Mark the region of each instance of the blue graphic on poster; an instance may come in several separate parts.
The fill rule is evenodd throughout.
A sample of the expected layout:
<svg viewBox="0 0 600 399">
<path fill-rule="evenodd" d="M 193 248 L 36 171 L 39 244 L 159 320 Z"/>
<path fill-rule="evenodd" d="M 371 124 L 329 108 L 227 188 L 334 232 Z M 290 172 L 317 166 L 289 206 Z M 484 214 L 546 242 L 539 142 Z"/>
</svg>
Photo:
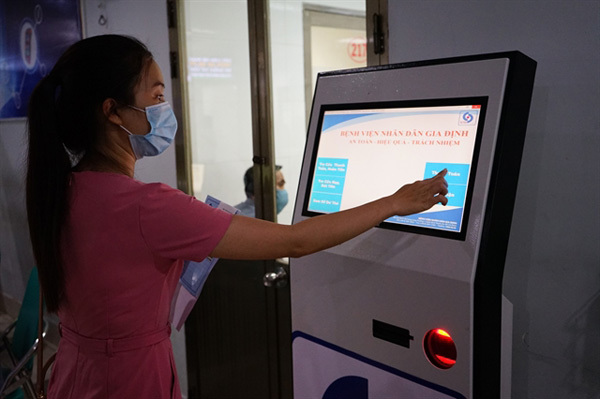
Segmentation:
<svg viewBox="0 0 600 399">
<path fill-rule="evenodd" d="M 0 0 L 0 119 L 25 117 L 27 113 L 27 105 L 32 91 L 41 78 L 48 74 L 60 56 L 68 46 L 82 38 L 82 34 L 78 0 L 53 1 L 49 0 L 22 0 L 18 1 L 8 0 Z"/>
</svg>

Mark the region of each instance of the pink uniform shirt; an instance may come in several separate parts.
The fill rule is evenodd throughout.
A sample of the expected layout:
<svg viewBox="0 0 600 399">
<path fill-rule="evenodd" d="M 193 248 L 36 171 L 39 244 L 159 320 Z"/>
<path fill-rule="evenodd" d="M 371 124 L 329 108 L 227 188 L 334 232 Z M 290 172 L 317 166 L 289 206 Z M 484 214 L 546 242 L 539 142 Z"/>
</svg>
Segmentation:
<svg viewBox="0 0 600 399">
<path fill-rule="evenodd" d="M 58 313 L 63 331 L 49 386 L 48 398 L 181 398 L 167 324 L 172 296 L 182 270 L 183 260 L 201 261 L 213 250 L 225 233 L 231 221 L 231 215 L 212 208 L 190 196 L 162 184 L 145 184 L 123 175 L 97 172 L 82 172 L 72 174 L 69 195 L 69 211 L 61 241 L 65 281 L 65 296 Z"/>
</svg>

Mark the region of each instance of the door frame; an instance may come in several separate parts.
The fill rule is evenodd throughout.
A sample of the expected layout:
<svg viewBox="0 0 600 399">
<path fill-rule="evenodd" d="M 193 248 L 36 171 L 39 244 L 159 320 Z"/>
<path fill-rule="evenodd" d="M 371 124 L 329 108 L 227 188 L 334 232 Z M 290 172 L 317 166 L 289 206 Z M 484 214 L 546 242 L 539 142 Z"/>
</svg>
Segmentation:
<svg viewBox="0 0 600 399">
<path fill-rule="evenodd" d="M 252 0 L 247 2 L 251 77 L 253 157 L 254 171 L 256 216 L 269 221 L 276 221 L 275 174 L 272 103 L 271 92 L 271 70 L 269 24 L 269 0 Z M 186 101 L 188 91 L 185 78 L 187 57 L 184 45 L 186 33 L 183 27 L 184 15 L 183 0 L 165 0 L 169 19 L 169 40 L 173 95 L 173 108 L 181 126 L 175 142 L 178 189 L 193 195 L 191 161 L 191 144 L 189 116 L 191 111 Z M 268 355 L 268 399 L 293 398 L 291 335 L 291 305 L 289 285 L 282 288 L 265 288 L 266 339 Z M 387 63 L 387 0 L 366 0 L 367 60 L 368 65 Z M 199 375 L 201 364 L 198 355 L 202 343 L 196 339 L 202 328 L 198 313 L 202 306 L 197 306 L 190 316 L 190 322 L 186 323 L 186 342 L 188 385 L 191 393 L 195 395 L 199 392 Z M 373 55 L 373 19 L 369 16 L 375 13 L 382 14 L 385 38 L 384 54 Z M 282 266 L 289 275 L 289 266 L 275 261 L 253 262 L 255 268 L 263 274 L 274 271 L 277 266 Z M 337 9 L 310 5 L 306 9 L 328 10 L 343 13 Z M 245 262 L 224 261 L 223 264 L 232 264 L 233 270 Z M 226 276 L 215 273 L 214 280 L 218 279 L 222 283 Z M 215 310 L 210 317 L 219 317 Z M 243 386 L 243 379 L 235 382 Z M 211 284 L 210 276 L 205 285 Z"/>
</svg>

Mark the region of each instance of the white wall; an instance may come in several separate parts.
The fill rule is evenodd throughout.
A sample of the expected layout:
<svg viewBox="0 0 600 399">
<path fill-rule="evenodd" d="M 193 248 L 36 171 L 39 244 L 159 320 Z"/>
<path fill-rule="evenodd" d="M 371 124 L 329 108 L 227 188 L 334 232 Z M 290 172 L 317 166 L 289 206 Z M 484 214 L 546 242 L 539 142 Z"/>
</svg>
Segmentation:
<svg viewBox="0 0 600 399">
<path fill-rule="evenodd" d="M 389 0 L 390 63 L 511 50 L 519 50 L 536 60 L 538 64 L 528 130 L 525 145 L 505 270 L 504 293 L 514 305 L 513 364 L 513 398 L 600 398 L 600 208 L 599 161 L 600 141 L 600 1 L 463 1 L 459 0 L 401 1 Z"/>
</svg>

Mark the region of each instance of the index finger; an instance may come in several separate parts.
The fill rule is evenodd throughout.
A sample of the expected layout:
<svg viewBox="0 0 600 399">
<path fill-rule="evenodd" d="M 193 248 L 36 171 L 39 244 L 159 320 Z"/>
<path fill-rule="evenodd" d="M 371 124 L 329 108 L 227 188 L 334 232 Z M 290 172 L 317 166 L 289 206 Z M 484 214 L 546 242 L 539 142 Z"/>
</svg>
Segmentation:
<svg viewBox="0 0 600 399">
<path fill-rule="evenodd" d="M 446 175 L 448 171 L 447 168 L 445 168 L 437 174 L 434 178 L 441 177 L 445 177 L 445 175 Z"/>
<path fill-rule="evenodd" d="M 448 187 L 448 184 L 446 180 L 445 181 L 445 176 L 447 173 L 448 172 L 447 168 L 444 168 L 443 170 L 438 173 L 437 174 L 437 175 L 431 178 L 432 183 L 433 182 L 436 182 L 440 180 L 442 180 L 443 183 L 445 187 Z"/>
</svg>

